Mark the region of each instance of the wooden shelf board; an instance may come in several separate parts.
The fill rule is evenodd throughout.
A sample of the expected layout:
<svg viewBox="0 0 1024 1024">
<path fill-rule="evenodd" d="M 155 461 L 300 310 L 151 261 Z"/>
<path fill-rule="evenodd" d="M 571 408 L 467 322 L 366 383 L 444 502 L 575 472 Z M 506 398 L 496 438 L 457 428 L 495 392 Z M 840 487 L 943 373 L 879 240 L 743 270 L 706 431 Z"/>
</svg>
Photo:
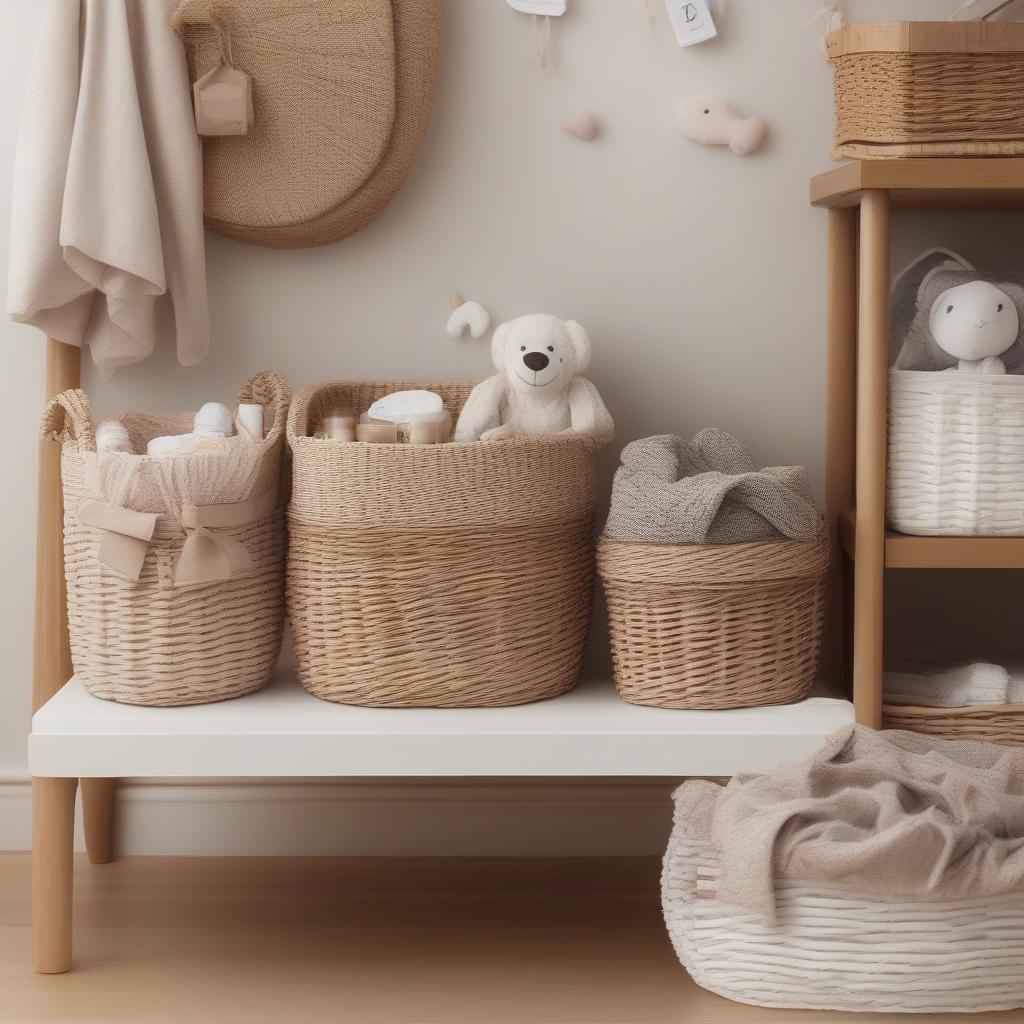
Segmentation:
<svg viewBox="0 0 1024 1024">
<path fill-rule="evenodd" d="M 926 158 L 879 160 L 853 160 L 812 178 L 810 184 L 810 202 L 818 207 L 846 207 L 858 205 L 862 191 L 869 189 L 883 189 L 889 192 L 893 208 L 907 210 L 1024 210 L 1024 157 L 980 157 L 976 158 Z"/>
<path fill-rule="evenodd" d="M 719 711 L 679 711 L 636 706 L 622 701 L 609 680 L 587 680 L 569 693 L 550 700 L 506 708 L 442 709 L 385 709 L 345 706 L 322 701 L 303 690 L 293 673 L 284 672 L 261 692 L 233 700 L 189 707 L 158 708 L 123 705 L 91 697 L 81 682 L 73 678 L 34 716 L 29 745 L 29 769 L 34 776 L 117 777 L 177 777 L 656 776 L 728 776 L 742 770 L 763 770 L 785 760 L 814 752 L 828 733 L 854 721 L 850 702 L 830 697 L 812 697 L 798 704 Z"/>
<path fill-rule="evenodd" d="M 922 569 L 1024 569 L 1024 537 L 940 537 L 910 536 L 887 530 L 885 538 L 885 568 Z M 849 510 L 840 517 L 839 528 L 840 544 L 852 560 L 856 558 L 855 513 Z"/>
</svg>

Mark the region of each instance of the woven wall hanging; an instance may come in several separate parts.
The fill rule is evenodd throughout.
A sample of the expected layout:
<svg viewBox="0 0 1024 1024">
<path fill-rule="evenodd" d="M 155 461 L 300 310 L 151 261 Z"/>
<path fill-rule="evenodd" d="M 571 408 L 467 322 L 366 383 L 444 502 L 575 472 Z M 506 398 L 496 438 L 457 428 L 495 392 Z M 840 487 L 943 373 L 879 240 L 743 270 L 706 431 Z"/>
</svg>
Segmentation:
<svg viewBox="0 0 1024 1024">
<path fill-rule="evenodd" d="M 172 20 L 184 43 L 193 82 L 223 62 L 251 76 L 255 121 L 246 135 L 204 137 L 204 210 L 208 229 L 239 240 L 271 247 L 307 247 L 332 243 L 368 225 L 397 193 L 420 143 L 430 116 L 441 25 L 441 0 L 184 0 Z"/>
</svg>

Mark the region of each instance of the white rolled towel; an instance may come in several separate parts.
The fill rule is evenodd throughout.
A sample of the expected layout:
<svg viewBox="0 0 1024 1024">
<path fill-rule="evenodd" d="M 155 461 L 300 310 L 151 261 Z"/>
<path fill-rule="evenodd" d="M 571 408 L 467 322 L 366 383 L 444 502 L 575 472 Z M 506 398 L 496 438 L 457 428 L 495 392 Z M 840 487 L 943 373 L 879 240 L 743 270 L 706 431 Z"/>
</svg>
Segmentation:
<svg viewBox="0 0 1024 1024">
<path fill-rule="evenodd" d="M 898 705 L 913 705 L 927 707 L 959 707 L 1013 703 L 1011 699 L 1011 675 L 1005 666 L 985 661 L 972 661 L 944 666 L 924 664 L 905 665 L 899 671 L 886 671 L 884 677 L 884 698 L 887 703 Z M 1024 671 L 1019 675 L 1021 696 L 1024 696 Z"/>
</svg>

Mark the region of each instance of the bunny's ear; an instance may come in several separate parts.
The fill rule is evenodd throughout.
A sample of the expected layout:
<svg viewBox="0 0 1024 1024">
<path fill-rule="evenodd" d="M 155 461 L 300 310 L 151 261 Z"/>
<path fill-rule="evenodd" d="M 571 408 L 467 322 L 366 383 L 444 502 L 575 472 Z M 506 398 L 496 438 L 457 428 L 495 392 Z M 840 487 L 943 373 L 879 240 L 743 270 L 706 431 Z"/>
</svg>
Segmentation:
<svg viewBox="0 0 1024 1024">
<path fill-rule="evenodd" d="M 586 330 L 576 321 L 571 320 L 564 322 L 574 351 L 577 373 L 584 373 L 589 366 L 591 357 L 591 344 Z"/>
<path fill-rule="evenodd" d="M 496 369 L 502 372 L 505 372 L 504 349 L 510 325 L 508 321 L 497 326 L 492 334 L 491 343 L 491 353 L 492 361 Z"/>
</svg>

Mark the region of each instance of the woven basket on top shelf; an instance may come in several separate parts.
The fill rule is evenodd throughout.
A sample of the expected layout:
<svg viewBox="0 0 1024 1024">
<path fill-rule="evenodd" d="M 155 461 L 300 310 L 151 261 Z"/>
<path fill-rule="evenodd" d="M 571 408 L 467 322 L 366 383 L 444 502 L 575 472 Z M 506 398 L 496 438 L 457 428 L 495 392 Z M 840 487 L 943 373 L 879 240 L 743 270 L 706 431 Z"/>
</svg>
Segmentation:
<svg viewBox="0 0 1024 1024">
<path fill-rule="evenodd" d="M 293 493 L 289 511 L 288 605 L 301 681 L 314 694 L 337 702 L 386 706 L 472 706 L 516 704 L 557 695 L 575 686 L 590 621 L 596 488 L 592 440 L 578 435 L 469 444 L 397 445 L 343 442 L 314 437 L 326 413 L 335 408 L 358 413 L 387 393 L 411 387 L 435 390 L 455 419 L 473 385 L 460 383 L 334 382 L 307 389 L 295 399 L 287 431 L 293 454 Z"/>
<path fill-rule="evenodd" d="M 975 21 L 971 22 L 893 22 L 849 24 L 829 34 L 825 47 L 833 68 L 835 100 L 835 156 L 858 158 L 989 156 L 1024 154 L 1024 23 Z"/>
<path fill-rule="evenodd" d="M 259 442 L 239 438 L 228 450 L 162 458 L 112 452 L 98 453 L 88 400 L 81 390 L 66 391 L 50 402 L 43 421 L 44 435 L 61 439 L 64 501 L 64 552 L 69 631 L 74 671 L 93 695 L 126 703 L 149 705 L 186 705 L 227 699 L 257 690 L 269 680 L 279 655 L 284 617 L 283 437 L 290 392 L 283 376 L 261 372 L 241 386 L 239 402 L 264 404 L 266 437 Z M 145 414 L 119 415 L 135 451 L 144 453 L 151 438 L 191 430 L 194 413 Z M 189 574 L 182 569 L 182 554 L 197 554 L 202 565 Z M 209 582 L 195 577 L 220 576 Z"/>
<path fill-rule="evenodd" d="M 1024 705 L 999 705 L 944 708 L 884 704 L 883 709 L 883 728 L 900 729 L 951 739 L 966 739 L 984 741 L 1010 746 L 1024 746 Z"/>
<path fill-rule="evenodd" d="M 602 537 L 598 549 L 598 567 L 607 597 L 615 681 L 622 698 L 633 703 L 684 709 L 715 709 L 788 703 L 805 698 L 815 678 L 823 618 L 824 585 L 829 559 L 829 542 L 826 535 L 814 542 L 779 541 L 728 545 L 666 545 L 625 542 Z"/>
</svg>

